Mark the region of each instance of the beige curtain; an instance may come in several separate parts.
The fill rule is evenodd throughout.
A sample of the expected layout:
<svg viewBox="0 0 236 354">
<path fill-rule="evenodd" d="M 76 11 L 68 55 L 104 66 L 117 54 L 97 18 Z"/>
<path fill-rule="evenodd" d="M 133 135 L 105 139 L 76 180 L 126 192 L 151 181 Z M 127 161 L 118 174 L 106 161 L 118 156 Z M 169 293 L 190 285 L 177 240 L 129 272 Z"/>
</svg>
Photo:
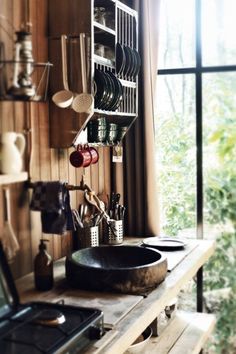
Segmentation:
<svg viewBox="0 0 236 354">
<path fill-rule="evenodd" d="M 123 182 L 121 176 L 121 166 L 115 165 L 116 186 L 113 188 L 119 191 L 123 190 L 124 198 L 124 203 L 127 207 L 126 220 L 126 235 L 133 236 L 141 236 L 145 237 L 159 235 L 160 231 L 159 218 L 159 204 L 157 180 L 157 175 L 155 169 L 154 114 L 154 105 L 155 89 L 157 74 L 157 57 L 159 25 L 160 4 L 161 0 L 134 0 L 134 5 L 139 14 L 139 50 L 142 60 L 142 66 L 140 74 L 139 91 L 139 116 L 135 123 L 126 136 L 124 148 L 124 169 Z"/>
</svg>

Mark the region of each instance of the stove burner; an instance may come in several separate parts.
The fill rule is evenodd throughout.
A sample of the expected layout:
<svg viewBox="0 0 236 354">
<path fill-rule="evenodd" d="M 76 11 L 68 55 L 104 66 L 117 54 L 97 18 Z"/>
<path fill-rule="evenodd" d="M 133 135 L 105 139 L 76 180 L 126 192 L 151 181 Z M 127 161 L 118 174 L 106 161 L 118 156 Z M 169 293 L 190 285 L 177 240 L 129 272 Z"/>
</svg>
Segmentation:
<svg viewBox="0 0 236 354">
<path fill-rule="evenodd" d="M 66 321 L 66 319 L 63 313 L 58 310 L 54 309 L 44 309 L 46 310 L 42 310 L 39 314 L 34 320 L 33 322 L 38 324 L 52 327 L 56 327 L 62 324 Z"/>
</svg>

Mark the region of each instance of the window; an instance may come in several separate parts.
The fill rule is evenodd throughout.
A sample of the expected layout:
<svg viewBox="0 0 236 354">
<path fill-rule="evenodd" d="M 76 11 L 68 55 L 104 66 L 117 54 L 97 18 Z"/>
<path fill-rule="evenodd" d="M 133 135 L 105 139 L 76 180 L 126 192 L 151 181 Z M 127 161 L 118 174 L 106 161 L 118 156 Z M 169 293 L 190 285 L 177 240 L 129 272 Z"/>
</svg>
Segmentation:
<svg viewBox="0 0 236 354">
<path fill-rule="evenodd" d="M 236 353 L 236 335 L 234 314 L 236 313 L 236 273 L 231 270 L 236 268 L 236 41 L 235 0 L 162 0 L 159 57 L 159 67 L 157 80 L 155 125 L 156 159 L 161 198 L 161 225 L 164 234 L 182 236 L 204 238 L 217 238 L 216 252 L 204 269 L 204 284 L 201 270 L 197 277 L 197 309 L 202 310 L 202 289 L 209 291 L 216 290 L 215 297 L 221 291 L 229 291 L 227 299 L 218 300 L 217 323 L 212 353 Z"/>
<path fill-rule="evenodd" d="M 221 227 L 230 228 L 232 224 L 232 218 L 236 218 L 231 215 L 229 221 L 225 218 L 222 202 L 226 205 L 227 194 L 227 182 L 229 178 L 234 178 L 236 191 L 236 156 L 235 152 L 236 134 L 235 122 L 236 104 L 236 23 L 233 15 L 236 11 L 236 2 L 232 0 L 162 0 L 159 58 L 158 83 L 157 87 L 155 127 L 157 156 L 156 161 L 158 169 L 161 193 L 162 226 L 164 234 L 197 236 L 203 238 L 203 230 L 218 234 Z"/>
</svg>

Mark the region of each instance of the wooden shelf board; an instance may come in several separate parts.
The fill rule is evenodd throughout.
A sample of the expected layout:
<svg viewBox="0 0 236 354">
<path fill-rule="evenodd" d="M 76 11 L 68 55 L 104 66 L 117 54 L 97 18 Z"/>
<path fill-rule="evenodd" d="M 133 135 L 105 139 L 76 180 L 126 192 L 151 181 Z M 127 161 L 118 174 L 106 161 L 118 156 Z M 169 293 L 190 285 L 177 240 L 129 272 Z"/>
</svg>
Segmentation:
<svg viewBox="0 0 236 354">
<path fill-rule="evenodd" d="M 216 321 L 215 316 L 211 314 L 199 313 L 190 313 L 182 311 L 178 311 L 176 315 L 159 337 L 152 337 L 146 348 L 146 353 L 153 354 L 158 352 L 164 354 L 198 354 L 205 344 L 209 336 L 212 332 L 214 328 Z"/>
<path fill-rule="evenodd" d="M 28 177 L 28 173 L 26 172 L 20 172 L 22 173 L 14 174 L 0 174 L 0 185 L 15 183 L 26 181 L 27 181 Z"/>
</svg>

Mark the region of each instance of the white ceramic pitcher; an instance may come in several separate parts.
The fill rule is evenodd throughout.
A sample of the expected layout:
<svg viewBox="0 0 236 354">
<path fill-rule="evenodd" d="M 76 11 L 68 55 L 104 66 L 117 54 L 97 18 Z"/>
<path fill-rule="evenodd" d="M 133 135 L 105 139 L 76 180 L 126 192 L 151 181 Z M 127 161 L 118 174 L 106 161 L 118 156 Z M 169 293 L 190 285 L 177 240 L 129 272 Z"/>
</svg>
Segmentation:
<svg viewBox="0 0 236 354">
<path fill-rule="evenodd" d="M 16 174 L 22 171 L 23 164 L 22 157 L 23 154 L 25 149 L 25 144 L 26 144 L 24 135 L 20 133 L 12 132 L 6 132 L 1 135 L 1 141 L 2 145 L 1 152 L 1 173 L 6 174 Z"/>
</svg>

